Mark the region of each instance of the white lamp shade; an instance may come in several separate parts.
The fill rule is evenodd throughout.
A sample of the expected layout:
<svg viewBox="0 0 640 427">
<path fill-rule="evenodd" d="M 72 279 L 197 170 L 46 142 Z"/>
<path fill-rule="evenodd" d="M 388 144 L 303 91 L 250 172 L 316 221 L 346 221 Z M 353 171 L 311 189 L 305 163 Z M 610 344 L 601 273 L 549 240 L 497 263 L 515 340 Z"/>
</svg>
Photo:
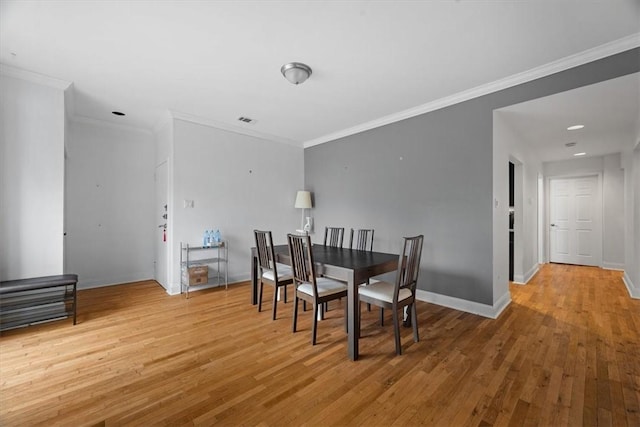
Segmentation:
<svg viewBox="0 0 640 427">
<path fill-rule="evenodd" d="M 297 85 L 302 83 L 307 80 L 310 76 L 312 72 L 311 68 L 304 64 L 295 62 L 293 63 L 286 64 L 281 67 L 281 71 L 283 75 L 287 80 L 293 84 Z"/>
<path fill-rule="evenodd" d="M 297 192 L 297 194 L 294 207 L 297 208 L 308 209 L 312 208 L 311 197 L 311 193 L 308 191 L 304 191 L 302 190 Z"/>
</svg>

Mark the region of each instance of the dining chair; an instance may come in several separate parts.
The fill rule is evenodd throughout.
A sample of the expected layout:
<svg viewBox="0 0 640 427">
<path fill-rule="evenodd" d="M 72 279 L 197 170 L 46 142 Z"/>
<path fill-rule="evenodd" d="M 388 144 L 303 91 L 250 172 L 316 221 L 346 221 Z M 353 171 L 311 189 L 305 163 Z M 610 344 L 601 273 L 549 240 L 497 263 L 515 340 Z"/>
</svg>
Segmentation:
<svg viewBox="0 0 640 427">
<path fill-rule="evenodd" d="M 347 296 L 347 288 L 346 284 L 340 281 L 325 277 L 317 277 L 311 247 L 311 240 L 309 235 L 299 235 L 289 234 L 287 235 L 294 287 L 294 301 L 292 330 L 295 334 L 297 327 L 298 301 L 300 299 L 313 305 L 312 345 L 316 344 L 318 314 L 321 309 L 321 305 L 332 300 Z M 345 308 L 345 330 L 347 326 L 347 304 L 344 304 Z"/>
<path fill-rule="evenodd" d="M 291 268 L 287 265 L 275 262 L 276 261 L 271 231 L 266 231 L 254 230 L 257 253 L 259 273 L 258 308 L 258 312 L 261 312 L 263 289 L 263 284 L 266 283 L 274 287 L 272 314 L 272 320 L 276 319 L 278 293 L 280 289 L 283 289 L 284 302 L 287 303 L 287 285 L 293 284 L 292 272 Z"/>
<path fill-rule="evenodd" d="M 351 228 L 350 233 L 350 241 L 349 245 L 350 249 L 364 250 L 369 251 L 373 251 L 373 245 L 374 229 L 355 229 Z"/>
<path fill-rule="evenodd" d="M 418 343 L 419 339 L 415 298 L 417 281 L 420 268 L 420 261 L 424 236 L 420 235 L 413 237 L 405 237 L 402 251 L 399 257 L 395 283 L 380 281 L 359 288 L 359 301 L 369 303 L 384 308 L 392 309 L 395 339 L 396 354 L 400 356 L 401 352 L 399 311 L 407 306 L 411 313 L 414 341 Z M 360 315 L 360 307 L 357 314 Z"/>
<path fill-rule="evenodd" d="M 338 247 L 342 248 L 343 244 L 344 232 L 344 228 L 340 227 L 325 227 L 324 242 L 324 246 Z"/>
</svg>

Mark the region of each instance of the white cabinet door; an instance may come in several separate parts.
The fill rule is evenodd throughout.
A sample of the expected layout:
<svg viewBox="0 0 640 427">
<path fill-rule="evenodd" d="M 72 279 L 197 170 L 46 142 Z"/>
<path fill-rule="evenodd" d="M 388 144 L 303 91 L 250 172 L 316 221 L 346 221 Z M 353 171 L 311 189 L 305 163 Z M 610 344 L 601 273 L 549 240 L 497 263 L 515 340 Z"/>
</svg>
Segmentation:
<svg viewBox="0 0 640 427">
<path fill-rule="evenodd" d="M 601 202 L 597 176 L 586 176 L 588 177 L 573 178 L 551 179 L 550 184 L 550 262 L 597 266 L 601 264 L 602 243 L 601 228 Z"/>
</svg>

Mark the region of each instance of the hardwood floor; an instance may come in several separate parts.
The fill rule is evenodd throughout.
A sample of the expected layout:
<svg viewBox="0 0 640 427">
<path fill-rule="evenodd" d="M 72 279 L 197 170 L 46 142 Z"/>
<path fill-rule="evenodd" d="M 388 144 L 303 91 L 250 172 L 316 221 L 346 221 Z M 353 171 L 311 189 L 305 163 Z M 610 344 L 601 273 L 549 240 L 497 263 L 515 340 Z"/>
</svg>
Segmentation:
<svg viewBox="0 0 640 427">
<path fill-rule="evenodd" d="M 562 265 L 545 265 L 528 286 L 511 285 L 512 303 L 496 321 L 426 303 L 418 304 L 421 342 L 413 342 L 410 328 L 402 328 L 403 356 L 395 356 L 391 320 L 382 328 L 377 324 L 378 310 L 364 311 L 360 361 L 348 361 L 342 309 L 332 309 L 318 327 L 318 345 L 310 346 L 310 311 L 299 313 L 299 333 L 291 334 L 291 303 L 279 305 L 277 321 L 270 320 L 270 309 L 259 313 L 250 303 L 249 285 L 192 293 L 189 301 L 182 296 L 169 296 L 153 281 L 80 291 L 78 325 L 66 320 L 3 333 L 0 339 L 0 426 L 52 425 L 74 426 L 111 425 L 383 425 L 504 426 L 539 425 L 543 426 L 586 425 L 640 426 L 640 300 L 630 300 L 619 272 Z"/>
</svg>

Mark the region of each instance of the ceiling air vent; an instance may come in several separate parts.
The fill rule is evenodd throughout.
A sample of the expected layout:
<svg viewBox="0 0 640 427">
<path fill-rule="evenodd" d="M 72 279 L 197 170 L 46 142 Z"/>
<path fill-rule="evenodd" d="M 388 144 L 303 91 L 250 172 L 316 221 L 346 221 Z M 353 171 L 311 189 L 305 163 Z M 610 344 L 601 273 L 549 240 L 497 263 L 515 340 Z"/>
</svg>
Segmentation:
<svg viewBox="0 0 640 427">
<path fill-rule="evenodd" d="M 568 147 L 574 147 L 576 144 L 576 142 L 568 142 L 570 143 L 566 143 L 565 146 Z"/>
<path fill-rule="evenodd" d="M 238 118 L 239 121 L 250 124 L 255 124 L 256 121 L 255 120 L 248 117 L 245 117 L 243 116 Z"/>
</svg>

